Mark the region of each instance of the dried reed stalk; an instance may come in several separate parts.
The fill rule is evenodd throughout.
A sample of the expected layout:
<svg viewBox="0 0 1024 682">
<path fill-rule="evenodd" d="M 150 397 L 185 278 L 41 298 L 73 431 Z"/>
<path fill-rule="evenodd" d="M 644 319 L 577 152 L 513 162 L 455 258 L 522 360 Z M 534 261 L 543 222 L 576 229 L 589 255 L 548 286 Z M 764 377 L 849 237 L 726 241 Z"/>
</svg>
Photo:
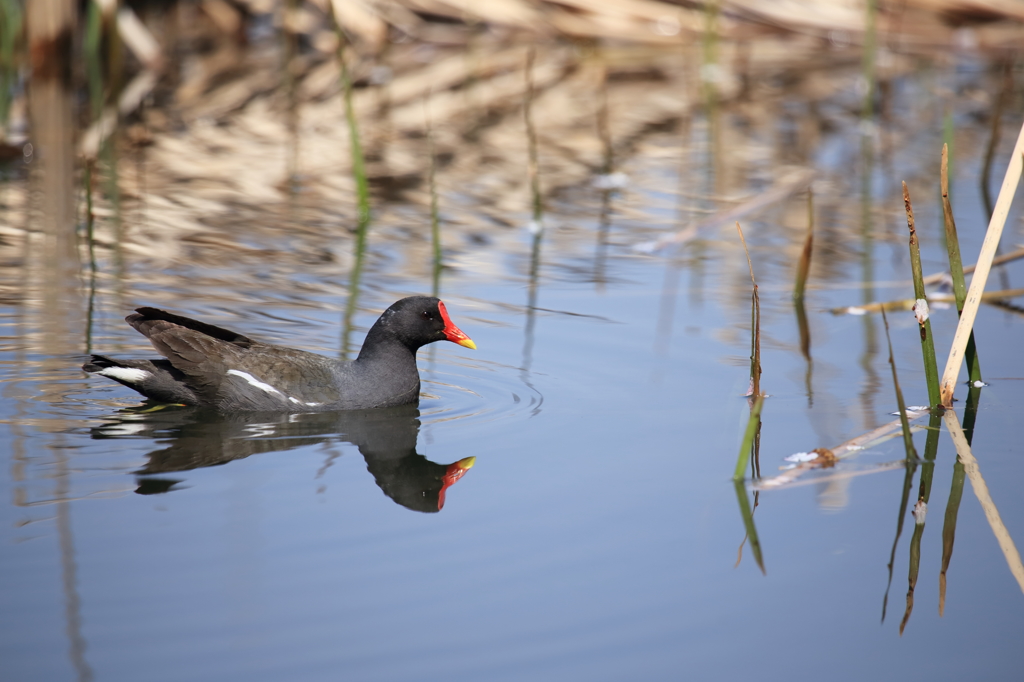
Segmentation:
<svg viewBox="0 0 1024 682">
<path fill-rule="evenodd" d="M 1024 247 L 1011 252 L 997 257 L 992 260 L 992 266 L 1000 265 L 1024 258 Z M 924 278 L 925 285 L 940 283 L 946 276 L 946 272 L 934 273 Z M 976 264 L 963 267 L 963 275 L 972 274 L 976 268 Z"/>
<path fill-rule="evenodd" d="M 941 382 L 941 403 L 948 408 L 952 407 L 953 393 L 968 340 L 970 336 L 984 289 L 1009 211 L 1013 196 L 1019 183 L 1024 165 L 1024 125 L 1022 125 L 1012 154 L 1007 169 L 978 259 L 977 267 L 969 289 Z"/>
</svg>

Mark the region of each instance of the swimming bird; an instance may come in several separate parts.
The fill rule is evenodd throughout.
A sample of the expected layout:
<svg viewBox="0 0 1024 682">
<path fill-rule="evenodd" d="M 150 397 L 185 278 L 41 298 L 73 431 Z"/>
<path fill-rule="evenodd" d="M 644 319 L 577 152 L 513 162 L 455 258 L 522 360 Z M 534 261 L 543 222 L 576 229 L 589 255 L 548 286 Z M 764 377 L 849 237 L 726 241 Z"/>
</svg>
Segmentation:
<svg viewBox="0 0 1024 682">
<path fill-rule="evenodd" d="M 421 346 L 444 339 L 475 350 L 475 343 L 451 321 L 443 302 L 434 297 L 416 296 L 401 299 L 389 307 L 370 328 L 357 358 L 351 361 L 337 360 L 306 351 L 263 343 L 232 331 L 152 307 L 141 307 L 124 319 L 147 338 L 164 358 L 152 360 L 122 360 L 95 354 L 82 367 L 86 372 L 110 378 L 155 401 L 213 408 L 225 412 L 261 410 L 266 411 L 309 412 L 386 407 L 418 403 L 420 383 L 415 353 Z"/>
</svg>

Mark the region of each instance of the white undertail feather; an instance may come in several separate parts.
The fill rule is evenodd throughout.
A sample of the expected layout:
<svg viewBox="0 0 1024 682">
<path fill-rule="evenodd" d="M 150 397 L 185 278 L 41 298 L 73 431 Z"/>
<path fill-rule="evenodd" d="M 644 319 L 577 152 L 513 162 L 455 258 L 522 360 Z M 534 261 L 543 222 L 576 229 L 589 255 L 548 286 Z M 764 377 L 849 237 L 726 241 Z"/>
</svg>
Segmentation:
<svg viewBox="0 0 1024 682">
<path fill-rule="evenodd" d="M 141 369 L 122 367 L 107 367 L 96 373 L 100 375 L 126 382 L 130 384 L 138 384 L 153 375 L 149 372 Z"/>
</svg>

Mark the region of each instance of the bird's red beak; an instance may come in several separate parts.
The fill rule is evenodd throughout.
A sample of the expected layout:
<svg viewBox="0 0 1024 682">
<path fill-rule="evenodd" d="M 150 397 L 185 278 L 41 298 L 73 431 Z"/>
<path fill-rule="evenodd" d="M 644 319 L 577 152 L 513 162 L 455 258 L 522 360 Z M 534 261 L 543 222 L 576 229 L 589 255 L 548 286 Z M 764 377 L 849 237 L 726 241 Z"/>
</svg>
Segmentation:
<svg viewBox="0 0 1024 682">
<path fill-rule="evenodd" d="M 443 302 L 439 301 L 438 306 L 440 314 L 445 325 L 443 332 L 447 340 L 453 342 L 471 349 L 476 349 L 475 343 L 451 321 Z"/>
<path fill-rule="evenodd" d="M 449 465 L 442 479 L 443 484 L 438 496 L 438 510 L 442 510 L 445 500 L 445 496 L 446 490 L 463 476 L 475 463 L 475 457 L 470 456 Z"/>
</svg>

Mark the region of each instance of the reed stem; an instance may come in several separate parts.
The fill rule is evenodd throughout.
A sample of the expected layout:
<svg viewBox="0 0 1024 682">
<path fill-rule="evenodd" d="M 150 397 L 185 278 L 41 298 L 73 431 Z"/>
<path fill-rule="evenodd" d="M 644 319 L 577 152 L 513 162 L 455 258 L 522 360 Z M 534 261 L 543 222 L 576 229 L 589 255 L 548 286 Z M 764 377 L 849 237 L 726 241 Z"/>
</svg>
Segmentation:
<svg viewBox="0 0 1024 682">
<path fill-rule="evenodd" d="M 955 300 L 959 318 L 962 313 L 966 296 L 966 287 L 956 227 L 949 196 L 949 177 L 948 148 L 945 143 L 942 148 L 940 179 L 946 241 Z M 976 350 L 974 335 L 972 330 L 969 337 L 965 355 L 965 359 L 968 367 L 971 384 L 981 381 L 981 372 Z"/>
<path fill-rule="evenodd" d="M 807 233 L 798 266 L 793 295 L 794 301 L 802 301 L 804 297 L 806 281 L 808 276 L 811 261 L 813 246 L 814 218 L 813 205 L 813 190 L 808 187 L 807 209 L 808 207 L 808 226 Z"/>
<path fill-rule="evenodd" d="M 919 246 L 911 202 L 907 185 L 903 181 L 902 188 L 908 226 L 910 234 L 909 244 L 911 260 L 912 274 L 916 299 L 914 308 L 919 326 L 924 366 L 929 398 L 929 406 L 934 407 L 940 402 L 939 380 L 927 298 L 925 291 Z"/>
<path fill-rule="evenodd" d="M 887 319 L 884 309 L 881 311 L 885 329 L 889 353 L 889 363 L 891 367 L 897 403 L 905 448 L 908 461 L 917 461 L 918 457 L 914 446 L 904 399 L 898 380 Z"/>
<path fill-rule="evenodd" d="M 761 396 L 760 385 L 760 377 L 762 372 L 760 360 L 760 315 L 758 286 L 755 279 L 749 252 L 740 224 L 737 221 L 736 226 L 746 256 L 752 284 L 751 330 L 752 328 L 751 349 L 750 382 L 749 395 L 756 397 Z"/>
<path fill-rule="evenodd" d="M 746 532 L 754 558 L 763 574 L 766 574 L 763 558 L 762 551 L 753 517 L 753 510 L 750 505 L 749 499 L 745 488 L 742 481 L 735 481 L 735 490 Z M 757 493 L 755 491 L 755 508 L 756 506 Z"/>
<path fill-rule="evenodd" d="M 755 437 L 758 431 L 760 423 L 760 416 L 764 400 L 763 395 L 757 395 L 755 399 L 741 445 L 733 478 L 734 481 L 742 481 L 745 476 L 745 472 L 748 465 L 753 448 Z"/>
<path fill-rule="evenodd" d="M 435 145 L 428 102 L 426 106 L 426 132 L 428 147 L 429 162 L 428 179 L 430 199 L 431 235 L 433 259 L 432 268 L 432 296 L 438 296 L 440 288 L 440 277 L 443 266 L 443 255 L 441 241 L 439 214 L 439 203 L 436 182 L 436 160 Z"/>
<path fill-rule="evenodd" d="M 370 218 L 370 207 L 369 188 L 365 164 L 365 159 L 362 149 L 358 122 L 355 115 L 352 99 L 352 81 L 345 57 L 345 48 L 348 42 L 337 16 L 336 4 L 332 4 L 331 16 L 338 42 L 337 55 L 341 77 L 345 115 L 349 132 L 353 175 L 356 183 L 357 194 L 358 220 L 360 226 L 369 222 Z"/>
</svg>

